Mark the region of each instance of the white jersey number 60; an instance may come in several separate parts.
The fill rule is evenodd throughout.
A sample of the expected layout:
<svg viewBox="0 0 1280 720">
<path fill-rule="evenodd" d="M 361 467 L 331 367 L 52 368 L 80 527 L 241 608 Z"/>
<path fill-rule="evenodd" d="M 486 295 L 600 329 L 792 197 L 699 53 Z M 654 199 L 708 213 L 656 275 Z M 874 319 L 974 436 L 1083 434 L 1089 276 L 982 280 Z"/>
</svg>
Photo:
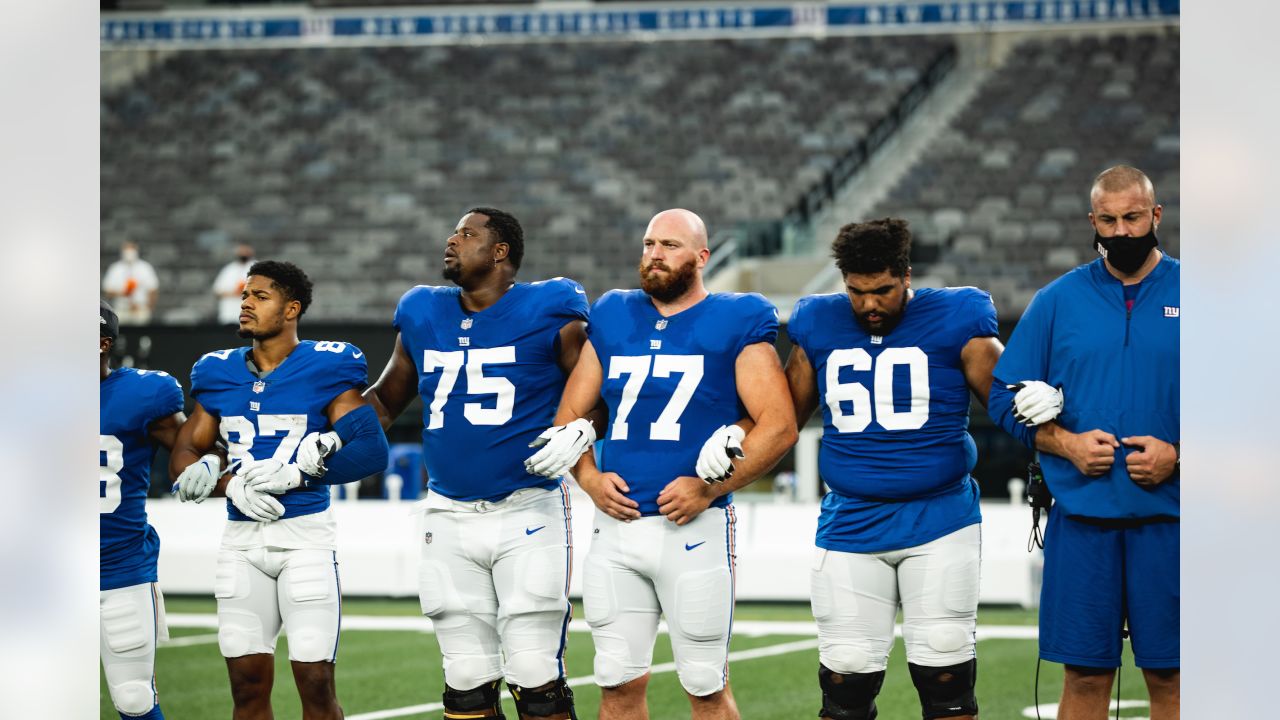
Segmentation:
<svg viewBox="0 0 1280 720">
<path fill-rule="evenodd" d="M 919 347 L 886 348 L 875 360 L 863 348 L 841 349 L 831 352 L 826 363 L 826 389 L 825 400 L 830 411 L 832 423 L 840 433 L 860 432 L 866 429 L 874 417 L 885 430 L 911 430 L 920 428 L 928 421 L 930 394 L 928 358 Z M 894 368 L 897 364 L 909 367 L 910 405 L 909 410 L 899 411 L 894 408 L 893 387 Z M 840 369 L 850 367 L 857 371 L 871 371 L 874 365 L 875 400 L 873 405 L 870 391 L 860 383 L 840 383 L 839 378 Z M 842 402 L 851 402 L 851 412 L 845 414 L 841 407 Z"/>
</svg>

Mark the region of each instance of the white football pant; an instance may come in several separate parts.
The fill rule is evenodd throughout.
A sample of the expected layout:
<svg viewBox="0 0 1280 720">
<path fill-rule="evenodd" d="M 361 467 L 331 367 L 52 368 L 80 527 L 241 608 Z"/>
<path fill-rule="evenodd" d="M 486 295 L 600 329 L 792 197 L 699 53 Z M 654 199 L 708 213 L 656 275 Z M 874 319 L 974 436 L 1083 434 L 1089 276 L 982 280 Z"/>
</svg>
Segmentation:
<svg viewBox="0 0 1280 720">
<path fill-rule="evenodd" d="M 563 655 L 571 608 L 567 594 L 572 557 L 571 515 L 567 485 L 555 489 L 525 488 L 497 502 L 452 500 L 432 492 L 422 503 L 419 591 L 422 613 L 431 618 L 443 659 L 445 682 L 452 688 L 463 692 L 504 677 L 510 684 L 526 688 L 541 686 L 564 676 Z"/>
<path fill-rule="evenodd" d="M 877 553 L 850 553 L 817 549 L 811 575 L 811 602 L 819 633 L 821 663 L 836 673 L 866 673 L 884 670 L 893 641 L 894 621 L 900 603 L 903 610 L 903 634 L 909 663 L 937 668 L 961 663 L 975 657 L 976 614 L 979 592 L 981 526 L 975 523 L 929 543 L 911 548 Z"/>
<path fill-rule="evenodd" d="M 100 652 L 110 696 L 116 709 L 126 715 L 144 715 L 158 702 L 154 682 L 154 666 L 157 641 L 169 639 L 164 617 L 163 596 L 153 582 L 100 592 Z"/>
<path fill-rule="evenodd" d="M 223 657 L 231 658 L 254 654 L 274 654 L 277 636 L 283 627 L 289 641 L 289 659 L 296 662 L 336 662 L 339 631 L 341 597 L 336 554 L 333 550 L 268 548 L 236 549 L 223 547 L 219 550 L 214 590 L 218 608 L 218 641 Z"/>
<path fill-rule="evenodd" d="M 596 684 L 606 688 L 617 687 L 644 675 L 650 669 L 660 613 L 666 616 L 678 678 L 688 694 L 703 697 L 722 690 L 727 682 L 727 658 L 734 604 L 734 509 L 730 507 L 708 509 L 681 527 L 659 515 L 623 522 L 596 510 L 592 544 L 584 566 L 584 606 L 596 650 L 594 670 Z"/>
</svg>

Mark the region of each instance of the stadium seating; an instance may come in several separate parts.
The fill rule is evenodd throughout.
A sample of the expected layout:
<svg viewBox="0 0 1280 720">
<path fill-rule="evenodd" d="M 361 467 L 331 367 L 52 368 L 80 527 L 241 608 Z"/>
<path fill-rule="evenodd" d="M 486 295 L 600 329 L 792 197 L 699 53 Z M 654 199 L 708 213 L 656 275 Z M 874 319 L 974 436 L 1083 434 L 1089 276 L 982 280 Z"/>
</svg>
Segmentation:
<svg viewBox="0 0 1280 720">
<path fill-rule="evenodd" d="M 1179 253 L 1179 33 L 1175 30 L 1067 37 L 1029 37 L 1015 47 L 957 118 L 946 128 L 870 217 L 893 215 L 909 218 L 919 247 L 938 247 L 928 255 L 935 262 L 915 262 L 915 275 L 923 285 L 966 284 L 991 289 L 1002 317 L 1018 317 L 1037 289 L 1066 270 L 1095 256 L 1089 242 L 1087 190 L 1098 171 L 1123 162 L 1144 169 L 1152 179 L 1165 212 L 1159 233 L 1162 245 L 1176 257 Z"/>
<path fill-rule="evenodd" d="M 234 242 L 251 242 L 260 255 L 294 259 L 317 280 L 314 319 L 386 321 L 405 288 L 438 279 L 443 241 L 465 208 L 489 203 L 515 212 L 526 227 L 529 249 L 521 277 L 530 280 L 565 274 L 581 280 L 593 296 L 611 287 L 634 286 L 639 236 L 653 211 L 674 205 L 695 209 L 716 229 L 747 221 L 776 219 L 876 122 L 931 61 L 953 44 L 946 36 L 779 39 L 179 52 L 123 87 L 105 91 L 101 105 L 102 260 L 105 267 L 125 237 L 137 240 L 161 276 L 160 321 L 185 322 L 209 319 L 215 306 L 208 288 Z"/>
</svg>

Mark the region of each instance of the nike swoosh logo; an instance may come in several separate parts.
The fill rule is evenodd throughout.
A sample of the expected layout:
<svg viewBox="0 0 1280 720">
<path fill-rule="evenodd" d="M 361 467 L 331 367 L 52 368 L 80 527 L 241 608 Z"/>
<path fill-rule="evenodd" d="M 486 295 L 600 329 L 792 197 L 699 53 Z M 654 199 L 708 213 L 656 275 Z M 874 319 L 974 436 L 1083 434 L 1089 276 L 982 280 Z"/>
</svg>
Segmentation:
<svg viewBox="0 0 1280 720">
<path fill-rule="evenodd" d="M 353 358 L 357 359 L 363 357 L 364 353 L 361 351 L 353 354 Z"/>
<path fill-rule="evenodd" d="M 690 551 L 706 543 L 706 541 L 702 541 L 691 545 L 686 543 L 685 546 L 686 551 Z"/>
<path fill-rule="evenodd" d="M 584 289 L 574 287 L 575 291 L 578 294 L 586 294 Z"/>
<path fill-rule="evenodd" d="M 545 528 L 547 526 L 540 526 L 533 529 L 525 529 L 526 535 L 531 535 Z"/>
</svg>

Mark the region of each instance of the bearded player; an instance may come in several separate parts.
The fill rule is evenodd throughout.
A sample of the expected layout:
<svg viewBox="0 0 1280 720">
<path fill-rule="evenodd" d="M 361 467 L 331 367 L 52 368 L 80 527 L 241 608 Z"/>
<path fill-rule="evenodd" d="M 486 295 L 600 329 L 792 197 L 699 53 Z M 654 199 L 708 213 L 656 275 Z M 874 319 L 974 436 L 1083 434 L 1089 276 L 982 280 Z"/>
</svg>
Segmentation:
<svg viewBox="0 0 1280 720">
<path fill-rule="evenodd" d="M 887 219 L 843 226 L 832 246 L 846 292 L 802 298 L 795 306 L 787 329 L 795 344 L 786 369 L 798 421 L 804 423 L 820 405 L 824 423 L 819 459 L 821 479 L 832 489 L 822 501 L 811 580 L 811 602 L 819 633 L 819 679 L 823 703 L 820 716 L 832 720 L 872 720 L 893 641 L 895 616 L 901 606 L 909 671 L 927 720 L 977 717 L 975 633 L 979 589 L 980 521 L 978 486 L 970 474 L 976 460 L 976 446 L 967 431 L 970 392 L 986 407 L 992 386 L 992 371 L 1001 353 L 995 308 L 988 293 L 971 287 L 912 290 L 909 260 L 911 237 L 905 220 Z"/>
<path fill-rule="evenodd" d="M 590 415 L 602 397 L 609 411 L 600 464 L 590 450 L 580 458 L 573 475 L 597 506 L 594 539 L 585 563 L 584 602 L 595 645 L 595 681 L 602 689 L 600 717 L 607 720 L 647 719 L 646 692 L 660 613 L 667 618 L 678 677 L 697 720 L 740 717 L 729 688 L 727 657 L 734 603 L 734 513 L 731 493 L 769 469 L 796 440 L 795 421 L 779 359 L 773 345 L 777 330 L 776 309 L 759 294 L 709 294 L 700 275 L 709 257 L 705 225 L 695 213 L 675 208 L 655 215 L 645 231 L 640 272 L 642 290 L 610 291 L 593 305 L 587 342 L 566 388 L 551 441 Z M 718 483 L 702 480 L 698 468 L 710 450 L 724 461 L 726 450 L 738 458 Z M 745 414 L 754 426 L 745 434 L 734 424 Z"/>
</svg>

